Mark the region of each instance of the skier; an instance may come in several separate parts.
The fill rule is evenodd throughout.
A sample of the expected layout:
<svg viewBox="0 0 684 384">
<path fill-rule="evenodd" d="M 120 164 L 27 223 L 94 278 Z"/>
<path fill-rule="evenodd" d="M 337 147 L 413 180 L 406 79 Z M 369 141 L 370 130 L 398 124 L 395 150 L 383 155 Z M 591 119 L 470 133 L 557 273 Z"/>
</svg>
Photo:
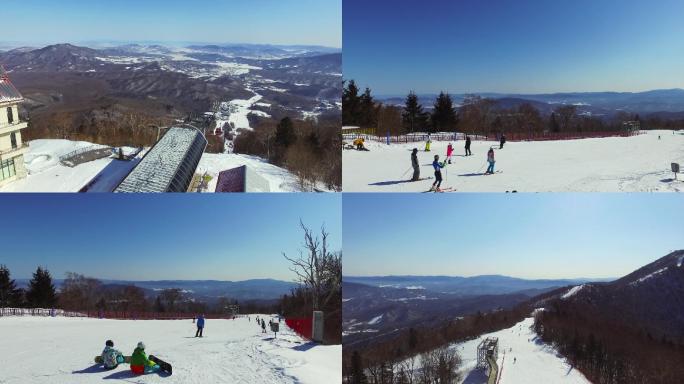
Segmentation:
<svg viewBox="0 0 684 384">
<path fill-rule="evenodd" d="M 469 156 L 472 155 L 471 149 L 471 140 L 470 136 L 468 136 L 466 137 L 465 146 L 465 156 Z"/>
<path fill-rule="evenodd" d="M 203 329 L 205 325 L 205 320 L 204 315 L 200 315 L 199 317 L 198 315 L 196 326 L 197 324 L 197 329 L 195 337 L 203 337 Z"/>
<path fill-rule="evenodd" d="M 439 160 L 439 156 L 435 154 L 434 159 L 434 160 L 432 164 L 435 171 L 435 177 L 436 179 L 431 188 L 430 191 L 434 191 L 438 192 L 441 191 L 440 186 L 441 186 L 442 178 L 441 169 L 445 167 L 446 164 L 444 162 L 440 163 Z"/>
<path fill-rule="evenodd" d="M 261 323 L 262 333 L 266 333 L 265 321 L 262 318 Z"/>
<path fill-rule="evenodd" d="M 122 353 L 114 348 L 114 344 L 112 340 L 107 340 L 106 345 L 101 355 L 103 363 L 105 369 L 109 370 L 117 368 L 119 364 L 124 363 L 125 359 Z"/>
<path fill-rule="evenodd" d="M 490 147 L 490 148 L 487 154 L 487 161 L 489 165 L 485 174 L 493 174 L 494 172 L 495 158 L 493 147 Z"/>
<path fill-rule="evenodd" d="M 412 166 L 413 168 L 413 176 L 411 181 L 418 181 L 420 178 L 420 171 L 419 164 L 417 156 L 418 151 L 415 147 L 412 152 L 411 159 Z"/>
<path fill-rule="evenodd" d="M 145 345 L 142 341 L 137 344 L 137 346 L 132 354 L 130 368 L 133 373 L 137 375 L 141 375 L 147 373 L 156 372 L 160 370 L 160 367 L 154 362 L 150 360 L 145 352 Z"/>
<path fill-rule="evenodd" d="M 454 150 L 452 145 L 453 144 L 449 143 L 447 149 L 446 157 L 447 157 L 448 164 L 451 164 L 452 162 L 452 155 Z"/>
<path fill-rule="evenodd" d="M 504 134 L 502 134 L 500 138 L 500 149 L 502 149 L 503 148 L 505 143 L 506 143 L 506 138 Z"/>
<path fill-rule="evenodd" d="M 430 152 L 431 142 L 432 144 L 430 137 L 429 139 L 429 135 L 425 145 L 425 152 Z"/>
</svg>

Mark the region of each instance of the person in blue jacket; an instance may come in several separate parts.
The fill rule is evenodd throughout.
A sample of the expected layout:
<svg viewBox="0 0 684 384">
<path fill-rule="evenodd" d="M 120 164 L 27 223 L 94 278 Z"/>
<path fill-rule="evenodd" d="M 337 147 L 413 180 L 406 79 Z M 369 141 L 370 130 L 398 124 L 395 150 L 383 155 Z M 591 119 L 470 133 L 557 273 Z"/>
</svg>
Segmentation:
<svg viewBox="0 0 684 384">
<path fill-rule="evenodd" d="M 439 160 L 439 155 L 435 155 L 434 160 L 432 164 L 435 171 L 435 181 L 432 186 L 431 191 L 439 191 L 440 189 L 441 184 L 442 180 L 442 176 L 441 169 L 445 167 L 445 163 L 444 162 L 440 163 Z"/>
<path fill-rule="evenodd" d="M 197 328 L 197 329 L 195 337 L 204 337 L 202 336 L 204 325 L 205 327 L 205 320 L 204 315 L 199 315 L 196 322 Z"/>
</svg>

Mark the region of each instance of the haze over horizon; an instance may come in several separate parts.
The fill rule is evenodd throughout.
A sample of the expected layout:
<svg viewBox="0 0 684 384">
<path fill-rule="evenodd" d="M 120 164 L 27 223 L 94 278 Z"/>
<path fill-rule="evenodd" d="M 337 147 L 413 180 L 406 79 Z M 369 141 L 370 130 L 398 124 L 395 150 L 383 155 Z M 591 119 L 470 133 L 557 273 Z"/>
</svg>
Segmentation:
<svg viewBox="0 0 684 384">
<path fill-rule="evenodd" d="M 195 0 L 190 7 L 188 2 L 179 0 L 121 0 L 114 3 L 102 0 L 69 0 L 57 2 L 46 0 L 5 0 L 3 4 L 3 29 L 7 31 L 22 31 L 4 36 L 13 43 L 40 43 L 46 45 L 73 42 L 117 41 L 194 42 L 293 45 L 318 45 L 340 48 L 342 43 L 342 0 L 264 0 L 256 2 L 245 0 Z"/>
<path fill-rule="evenodd" d="M 463 276 L 500 275 L 531 279 L 604 279 L 624 276 L 684 246 L 681 236 L 683 225 L 679 214 L 684 208 L 684 201 L 673 194 L 546 194 L 467 194 L 436 199 L 424 194 L 375 195 L 367 194 L 345 196 L 343 207 L 343 227 L 345 255 L 343 270 L 345 276 L 429 275 Z"/>
<path fill-rule="evenodd" d="M 38 266 L 45 266 L 55 279 L 62 279 L 68 271 L 101 279 L 146 281 L 157 280 L 210 280 L 233 281 L 268 278 L 292 282 L 296 276 L 289 270 L 290 264 L 282 255 L 297 256 L 303 240 L 303 233 L 299 226 L 300 217 L 309 228 L 318 230 L 323 223 L 330 234 L 331 251 L 341 250 L 341 197 L 334 194 L 234 194 L 211 197 L 192 195 L 110 195 L 10 194 L 5 197 L 5 215 L 12 218 L 14 224 L 3 229 L 3 238 L 13 239 L 6 243 L 0 256 L 0 264 L 7 265 L 14 279 L 29 279 Z"/>
<path fill-rule="evenodd" d="M 410 90 L 429 94 L 447 91 L 453 94 L 489 92 L 523 94 L 616 91 L 634 92 L 658 89 L 684 88 L 684 42 L 678 37 L 684 35 L 684 24 L 680 20 L 684 10 L 684 3 L 677 0 L 665 0 L 653 3 L 645 0 L 550 2 L 542 0 L 525 0 L 513 2 L 502 0 L 489 1 L 465 0 L 461 1 L 435 0 L 418 4 L 409 0 L 381 0 L 373 2 L 344 0 L 344 50 L 345 80 L 355 79 L 361 88 L 369 86 L 376 95 L 405 95 Z"/>
</svg>

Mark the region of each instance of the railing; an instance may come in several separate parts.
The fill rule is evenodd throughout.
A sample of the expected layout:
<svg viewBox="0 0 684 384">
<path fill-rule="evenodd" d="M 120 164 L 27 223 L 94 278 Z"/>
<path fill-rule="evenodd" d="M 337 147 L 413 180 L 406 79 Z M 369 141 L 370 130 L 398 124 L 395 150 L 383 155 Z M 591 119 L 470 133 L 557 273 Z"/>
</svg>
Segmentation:
<svg viewBox="0 0 684 384">
<path fill-rule="evenodd" d="M 91 151 L 103 149 L 107 148 L 107 146 L 95 144 L 93 145 L 92 145 L 75 150 L 59 157 L 59 161 L 62 162 L 66 160 L 74 157 Z"/>
<path fill-rule="evenodd" d="M 643 131 L 621 131 L 609 131 L 587 132 L 538 132 L 516 133 L 505 134 L 507 141 L 542 141 L 565 140 L 571 140 L 595 138 L 620 137 L 626 137 L 635 136 L 643 133 Z M 494 141 L 499 141 L 500 137 L 501 136 L 494 134 L 487 136 L 487 140 Z"/>
<path fill-rule="evenodd" d="M 464 141 L 466 136 L 470 136 L 472 140 L 485 140 L 487 137 L 480 135 L 467 135 L 463 133 L 436 133 L 428 135 L 427 133 L 422 133 L 418 134 L 392 135 L 389 136 L 389 142 L 397 144 L 402 143 L 426 142 L 429 137 L 431 141 Z M 346 133 L 342 135 L 344 140 L 353 140 L 359 138 L 363 138 L 367 140 L 377 141 L 383 143 L 387 143 L 388 139 L 388 136 L 382 136 L 351 133 Z"/>
<path fill-rule="evenodd" d="M 178 312 L 149 312 L 127 311 L 67 311 L 60 309 L 30 308 L 0 308 L 0 317 L 7 316 L 26 316 L 49 317 L 82 317 L 106 319 L 133 320 L 189 320 L 195 318 L 195 314 L 182 313 Z M 208 314 L 204 316 L 207 319 L 231 319 L 246 316 L 235 314 Z"/>
<path fill-rule="evenodd" d="M 83 312 L 71 311 L 66 311 L 59 309 L 31 308 L 0 308 L 0 317 L 7 316 L 27 316 L 50 317 L 55 317 L 59 316 L 64 317 L 87 317 Z"/>
</svg>

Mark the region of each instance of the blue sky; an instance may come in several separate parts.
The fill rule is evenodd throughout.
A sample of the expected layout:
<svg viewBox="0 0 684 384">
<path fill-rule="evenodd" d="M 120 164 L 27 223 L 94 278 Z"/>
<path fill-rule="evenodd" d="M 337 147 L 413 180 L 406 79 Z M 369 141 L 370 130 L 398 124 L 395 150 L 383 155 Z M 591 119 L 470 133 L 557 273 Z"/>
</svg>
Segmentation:
<svg viewBox="0 0 684 384">
<path fill-rule="evenodd" d="M 345 275 L 442 275 L 465 276 L 496 274 L 527 278 L 598 278 L 623 276 L 675 250 L 684 248 L 684 222 L 682 218 L 684 199 L 675 194 L 578 194 L 548 193 L 544 194 L 445 194 L 440 196 L 421 194 L 346 194 L 343 201 L 343 231 L 344 253 L 343 270 Z"/>
<path fill-rule="evenodd" d="M 1 39 L 5 41 L 32 43 L 74 43 L 99 40 L 236 43 L 294 44 L 320 45 L 341 47 L 342 0 L 133 0 L 2 0 L 2 28 L 4 33 Z"/>
<path fill-rule="evenodd" d="M 70 271 L 101 278 L 140 280 L 189 279 L 243 280 L 253 278 L 272 278 L 291 281 L 294 277 L 280 252 L 296 256 L 303 240 L 302 232 L 298 226 L 300 217 L 308 226 L 318 229 L 323 224 L 327 226 L 334 250 L 341 250 L 341 196 L 337 194 L 259 194 L 200 196 L 196 194 L 177 195 L 92 195 L 27 194 L 23 195 L 3 195 L 0 199 L 3 208 L 2 249 L 0 264 L 7 264 L 14 278 L 28 278 L 38 265 L 46 266 L 56 278 L 63 278 L 65 272 Z"/>
<path fill-rule="evenodd" d="M 632 91 L 684 87 L 684 0 L 585 0 L 563 1 L 533 0 L 427 0 L 419 2 L 408 0 L 344 0 L 344 71 L 346 79 L 355 79 L 362 86 L 369 86 L 378 94 L 388 95 L 405 94 L 412 89 L 419 93 L 433 93 L 442 90 L 454 93 L 475 92 L 532 93 L 574 91 Z"/>
</svg>

